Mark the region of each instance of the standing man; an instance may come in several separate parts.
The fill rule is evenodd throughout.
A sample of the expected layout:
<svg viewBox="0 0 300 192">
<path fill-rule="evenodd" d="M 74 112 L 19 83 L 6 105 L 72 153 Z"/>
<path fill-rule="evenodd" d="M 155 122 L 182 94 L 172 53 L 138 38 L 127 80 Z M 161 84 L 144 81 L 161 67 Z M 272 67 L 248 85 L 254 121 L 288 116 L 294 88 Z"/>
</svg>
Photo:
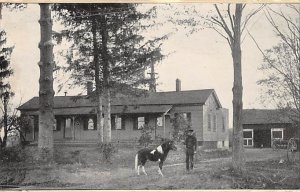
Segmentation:
<svg viewBox="0 0 300 192">
<path fill-rule="evenodd" d="M 186 170 L 188 171 L 193 169 L 194 159 L 194 154 L 196 153 L 197 147 L 197 140 L 192 129 L 189 129 L 187 133 L 186 140 L 185 138 L 186 152 Z"/>
</svg>

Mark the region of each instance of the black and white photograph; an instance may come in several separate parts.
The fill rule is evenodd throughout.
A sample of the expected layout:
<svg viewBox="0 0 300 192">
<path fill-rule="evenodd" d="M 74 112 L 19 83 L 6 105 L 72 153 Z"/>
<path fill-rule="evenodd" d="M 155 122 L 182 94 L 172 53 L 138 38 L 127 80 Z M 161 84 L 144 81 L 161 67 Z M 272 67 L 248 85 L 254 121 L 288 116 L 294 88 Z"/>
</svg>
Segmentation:
<svg viewBox="0 0 300 192">
<path fill-rule="evenodd" d="M 145 1 L 51 2 L 0 1 L 0 177 L 0 190 L 222 190 L 300 190 L 300 0 L 266 2 L 162 1 Z"/>
</svg>

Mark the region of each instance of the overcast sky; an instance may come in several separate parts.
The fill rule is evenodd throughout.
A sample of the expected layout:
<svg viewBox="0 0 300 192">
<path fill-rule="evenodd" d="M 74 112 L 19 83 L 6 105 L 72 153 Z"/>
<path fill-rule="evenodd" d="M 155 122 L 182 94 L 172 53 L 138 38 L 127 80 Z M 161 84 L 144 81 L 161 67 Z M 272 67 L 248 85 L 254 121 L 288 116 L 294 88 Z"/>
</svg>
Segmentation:
<svg viewBox="0 0 300 192">
<path fill-rule="evenodd" d="M 232 112 L 233 67 L 230 49 L 226 41 L 215 32 L 209 29 L 205 29 L 186 37 L 186 31 L 181 30 L 167 40 L 163 47 L 165 52 L 174 52 L 167 58 L 158 64 L 156 68 L 159 77 L 158 82 L 158 91 L 174 91 L 176 78 L 180 79 L 182 83 L 182 90 L 215 89 L 218 96 L 223 107 L 229 109 L 230 117 Z M 9 44 L 16 46 L 12 54 L 11 63 L 14 70 L 14 75 L 11 79 L 12 88 L 16 95 L 14 99 L 15 106 L 19 104 L 22 97 L 22 104 L 34 96 L 38 96 L 38 90 L 39 68 L 37 64 L 39 60 L 39 54 L 38 43 L 40 39 L 40 27 L 38 22 L 39 16 L 39 6 L 36 4 L 30 4 L 24 11 L 14 11 L 10 12 L 6 10 L 3 11 L 2 27 L 6 30 Z M 243 95 L 244 108 L 265 108 L 259 99 L 262 93 L 256 82 L 263 75 L 257 70 L 262 61 L 262 56 L 249 36 L 245 37 L 242 46 Z M 248 29 L 263 49 L 270 48 L 278 42 L 270 25 L 266 20 L 263 12 L 259 12 L 248 25 Z M 212 4 L 194 4 L 205 11 L 214 10 Z M 69 95 L 76 95 L 78 90 L 66 90 Z M 174 4 L 177 8 L 181 9 L 184 4 Z M 283 5 L 271 5 L 275 8 L 283 7 Z M 65 90 L 55 95 L 63 95 Z M 253 5 L 248 5 L 250 10 Z M 159 30 L 164 31 L 164 26 Z M 54 90 L 57 91 L 57 86 Z M 53 29 L 55 30 L 56 24 Z"/>
</svg>

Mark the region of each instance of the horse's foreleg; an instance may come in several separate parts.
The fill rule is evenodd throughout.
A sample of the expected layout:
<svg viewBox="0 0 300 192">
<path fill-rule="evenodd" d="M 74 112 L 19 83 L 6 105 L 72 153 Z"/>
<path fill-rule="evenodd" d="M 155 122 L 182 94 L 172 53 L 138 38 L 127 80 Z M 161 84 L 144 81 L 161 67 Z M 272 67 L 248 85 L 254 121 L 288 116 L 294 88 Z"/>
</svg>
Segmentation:
<svg viewBox="0 0 300 192">
<path fill-rule="evenodd" d="M 162 170 L 163 162 L 161 160 L 159 164 L 159 169 L 158 170 L 159 174 L 163 177 L 164 176 L 162 172 Z"/>
<path fill-rule="evenodd" d="M 144 166 L 142 166 L 142 170 L 145 175 L 147 175 L 147 172 L 146 174 Z"/>
</svg>

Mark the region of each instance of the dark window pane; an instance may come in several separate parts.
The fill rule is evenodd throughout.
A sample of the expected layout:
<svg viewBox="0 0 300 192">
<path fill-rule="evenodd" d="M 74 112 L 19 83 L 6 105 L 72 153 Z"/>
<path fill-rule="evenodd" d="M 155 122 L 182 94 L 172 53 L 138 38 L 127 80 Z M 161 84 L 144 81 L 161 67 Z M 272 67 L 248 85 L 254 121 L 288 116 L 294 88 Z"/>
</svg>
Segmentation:
<svg viewBox="0 0 300 192">
<path fill-rule="evenodd" d="M 282 131 L 273 131 L 272 134 L 273 134 L 273 138 L 280 138 L 281 140 L 282 136 Z"/>
<path fill-rule="evenodd" d="M 246 138 L 252 138 L 252 131 L 244 131 L 243 133 L 243 137 Z"/>
<path fill-rule="evenodd" d="M 248 140 L 248 145 L 252 146 L 252 140 Z"/>
</svg>

